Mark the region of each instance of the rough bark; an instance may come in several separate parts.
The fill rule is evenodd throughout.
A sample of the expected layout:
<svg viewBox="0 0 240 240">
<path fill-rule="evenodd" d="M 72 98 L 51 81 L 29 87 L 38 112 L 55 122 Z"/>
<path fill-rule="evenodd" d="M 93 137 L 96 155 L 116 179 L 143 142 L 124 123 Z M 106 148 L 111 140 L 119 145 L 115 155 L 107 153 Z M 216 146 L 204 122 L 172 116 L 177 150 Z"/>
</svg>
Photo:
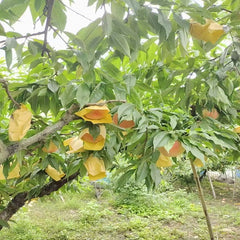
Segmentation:
<svg viewBox="0 0 240 240">
<path fill-rule="evenodd" d="M 33 198 L 42 197 L 48 195 L 49 195 L 53 192 L 56 191 L 64 185 L 70 181 L 76 178 L 79 174 L 79 172 L 77 172 L 67 178 L 66 177 L 62 179 L 59 181 L 52 181 L 42 187 L 41 192 L 40 190 L 39 194 L 33 195 L 29 200 L 28 192 L 25 192 L 19 193 L 14 197 L 12 199 L 8 204 L 5 209 L 1 212 L 0 213 L 0 219 L 5 221 L 9 221 L 10 219 L 25 203 Z M 4 227 L 0 226 L 0 230 Z"/>
<path fill-rule="evenodd" d="M 0 140 L 0 163 L 4 162 L 8 157 L 9 155 L 9 153 L 6 145 Z"/>
</svg>

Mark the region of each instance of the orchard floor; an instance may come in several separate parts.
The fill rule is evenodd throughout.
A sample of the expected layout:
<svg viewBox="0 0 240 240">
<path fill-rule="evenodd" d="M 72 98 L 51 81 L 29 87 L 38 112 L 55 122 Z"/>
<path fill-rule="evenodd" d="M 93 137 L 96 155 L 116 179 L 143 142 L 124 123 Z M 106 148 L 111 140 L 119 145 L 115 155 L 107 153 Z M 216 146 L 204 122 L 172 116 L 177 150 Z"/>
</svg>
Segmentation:
<svg viewBox="0 0 240 240">
<path fill-rule="evenodd" d="M 81 188 L 76 192 L 63 192 L 31 202 L 25 206 L 14 216 L 10 225 L 10 229 L 4 228 L 0 233 L 0 240 L 122 240 L 126 239 L 130 240 L 171 240 L 175 239 L 194 240 L 207 240 L 209 237 L 204 216 L 202 210 L 194 185 L 191 185 L 188 191 L 183 189 L 171 189 L 171 191 L 160 193 L 149 194 L 131 186 L 127 188 L 119 194 L 115 193 L 108 189 L 101 190 L 102 195 L 97 199 L 95 196 L 96 191 L 91 185 L 87 185 Z M 233 184 L 214 182 L 217 199 L 213 199 L 207 177 L 203 182 L 203 188 L 206 196 L 206 200 L 215 236 L 215 239 L 230 240 L 236 240 L 240 239 L 240 185 L 236 191 L 235 197 L 233 200 Z"/>
</svg>

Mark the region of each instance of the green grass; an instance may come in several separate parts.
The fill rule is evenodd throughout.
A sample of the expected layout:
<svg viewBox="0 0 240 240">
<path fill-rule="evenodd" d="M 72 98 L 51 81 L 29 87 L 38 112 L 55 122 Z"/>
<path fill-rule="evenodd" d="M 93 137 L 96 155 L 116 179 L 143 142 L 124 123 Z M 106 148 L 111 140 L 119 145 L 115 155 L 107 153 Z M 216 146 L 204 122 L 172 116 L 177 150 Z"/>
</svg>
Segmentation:
<svg viewBox="0 0 240 240">
<path fill-rule="evenodd" d="M 83 188 L 78 192 L 72 192 L 56 194 L 38 200 L 25 205 L 13 218 L 10 229 L 4 228 L 0 233 L 0 239 L 9 240 L 100 240 L 120 240 L 124 239 L 135 240 L 179 240 L 183 239 L 188 240 L 198 239 L 203 240 L 209 239 L 205 220 L 197 194 L 194 192 L 188 193 L 184 190 L 176 190 L 163 193 L 148 194 L 140 189 L 131 191 L 131 186 L 118 193 L 114 193 L 106 188 L 99 199 L 95 199 L 95 191 L 92 187 Z M 228 194 L 227 186 L 221 185 L 221 194 L 217 192 L 219 197 L 216 201 L 208 194 L 206 198 L 215 236 L 219 239 L 240 239 L 240 229 L 238 229 L 240 222 L 240 216 L 238 207 L 233 205 L 228 197 L 222 202 L 225 189 Z M 207 192 L 209 191 L 207 181 L 203 185 Z"/>
</svg>

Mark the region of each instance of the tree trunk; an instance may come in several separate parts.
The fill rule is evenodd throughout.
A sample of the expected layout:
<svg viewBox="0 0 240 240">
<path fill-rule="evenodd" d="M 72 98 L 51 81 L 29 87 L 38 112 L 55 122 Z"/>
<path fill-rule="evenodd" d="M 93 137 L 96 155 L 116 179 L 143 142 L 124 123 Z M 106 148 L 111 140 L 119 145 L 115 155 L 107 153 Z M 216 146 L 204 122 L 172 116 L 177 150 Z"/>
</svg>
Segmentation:
<svg viewBox="0 0 240 240">
<path fill-rule="evenodd" d="M 59 181 L 52 181 L 42 187 L 41 192 L 40 190 L 39 194 L 33 195 L 29 200 L 28 193 L 29 192 L 26 192 L 18 193 L 8 204 L 4 210 L 0 212 L 0 219 L 4 221 L 8 221 L 26 202 L 27 201 L 37 197 L 42 197 L 46 195 L 50 195 L 52 192 L 56 191 L 64 185 L 70 181 L 76 178 L 79 174 L 79 172 L 77 172 L 67 178 L 64 178 Z M 3 227 L 4 226 L 0 226 L 0 231 Z"/>
</svg>

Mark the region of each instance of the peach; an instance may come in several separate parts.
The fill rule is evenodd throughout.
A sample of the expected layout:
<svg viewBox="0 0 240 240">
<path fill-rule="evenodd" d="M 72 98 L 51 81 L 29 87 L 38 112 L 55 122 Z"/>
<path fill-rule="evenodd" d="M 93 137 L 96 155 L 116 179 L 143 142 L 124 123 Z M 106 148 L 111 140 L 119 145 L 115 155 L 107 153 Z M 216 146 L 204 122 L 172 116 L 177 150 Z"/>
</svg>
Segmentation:
<svg viewBox="0 0 240 240">
<path fill-rule="evenodd" d="M 58 149 L 56 145 L 55 145 L 51 140 L 48 146 L 49 147 L 44 147 L 43 146 L 42 151 L 48 153 L 53 153 L 57 151 Z"/>
<path fill-rule="evenodd" d="M 135 126 L 135 124 L 133 120 L 124 120 L 120 123 L 118 125 L 118 115 L 116 112 L 113 117 L 113 123 L 118 126 L 122 128 L 131 128 Z"/>
<path fill-rule="evenodd" d="M 169 151 L 169 153 L 164 147 L 160 147 L 159 149 L 160 153 L 161 153 L 165 156 L 170 157 L 176 157 L 182 154 L 185 150 L 182 146 L 181 142 L 177 141 L 176 141 L 172 147 Z"/>
<path fill-rule="evenodd" d="M 203 117 L 209 117 L 215 119 L 216 119 L 220 116 L 219 115 L 218 111 L 214 108 L 210 111 L 206 109 L 203 109 L 202 112 Z"/>
</svg>

